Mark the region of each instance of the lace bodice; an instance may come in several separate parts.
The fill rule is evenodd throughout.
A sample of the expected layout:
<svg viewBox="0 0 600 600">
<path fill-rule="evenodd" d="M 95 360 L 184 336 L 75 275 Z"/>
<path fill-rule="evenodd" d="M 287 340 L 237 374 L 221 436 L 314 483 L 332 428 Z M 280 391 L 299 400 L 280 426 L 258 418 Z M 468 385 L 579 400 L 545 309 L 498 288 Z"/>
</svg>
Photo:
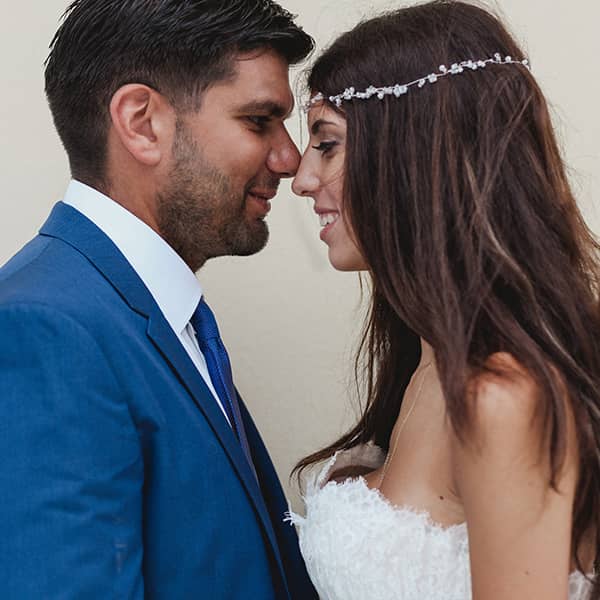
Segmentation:
<svg viewBox="0 0 600 600">
<path fill-rule="evenodd" d="M 291 513 L 290 520 L 297 526 L 302 552 L 311 578 L 322 600 L 471 600 L 471 588 L 467 528 L 465 523 L 445 528 L 433 522 L 427 514 L 410 508 L 393 506 L 376 490 L 370 489 L 363 478 L 349 479 L 340 483 L 328 480 L 333 469 L 357 464 L 372 468 L 379 466 L 383 459 L 382 451 L 372 445 L 337 454 L 329 461 L 317 476 L 307 481 L 305 499 L 306 517 Z M 581 573 L 573 573 L 569 582 L 569 600 L 587 600 L 591 586 Z"/>
</svg>

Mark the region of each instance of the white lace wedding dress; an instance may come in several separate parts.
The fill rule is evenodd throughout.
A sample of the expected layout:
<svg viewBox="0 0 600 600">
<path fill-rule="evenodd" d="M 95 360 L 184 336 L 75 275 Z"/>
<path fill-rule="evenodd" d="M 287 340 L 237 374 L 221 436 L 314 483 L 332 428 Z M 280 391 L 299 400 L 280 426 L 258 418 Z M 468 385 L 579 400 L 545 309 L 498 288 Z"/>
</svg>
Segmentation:
<svg viewBox="0 0 600 600">
<path fill-rule="evenodd" d="M 291 513 L 290 520 L 297 526 L 301 549 L 311 578 L 322 600 L 471 600 L 469 553 L 466 523 L 445 528 L 431 521 L 427 514 L 412 509 L 393 506 L 376 490 L 370 489 L 361 477 L 338 483 L 329 480 L 331 470 L 351 465 L 359 465 L 375 469 L 383 462 L 383 451 L 373 446 L 364 446 L 333 456 L 317 476 L 307 481 L 305 499 L 306 517 Z M 591 585 L 580 572 L 570 576 L 568 600 L 587 600 Z"/>
</svg>

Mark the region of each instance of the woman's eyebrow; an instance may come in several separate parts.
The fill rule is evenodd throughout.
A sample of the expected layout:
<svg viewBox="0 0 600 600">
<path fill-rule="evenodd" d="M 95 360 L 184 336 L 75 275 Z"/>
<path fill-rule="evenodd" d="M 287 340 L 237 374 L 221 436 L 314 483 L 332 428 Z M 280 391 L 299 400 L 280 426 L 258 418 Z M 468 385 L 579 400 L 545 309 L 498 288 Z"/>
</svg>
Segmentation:
<svg viewBox="0 0 600 600">
<path fill-rule="evenodd" d="M 336 126 L 336 123 L 322 119 L 320 119 L 314 122 L 311 128 L 311 132 L 313 135 L 317 135 L 319 131 L 319 130 L 322 126 L 329 125 Z"/>
</svg>

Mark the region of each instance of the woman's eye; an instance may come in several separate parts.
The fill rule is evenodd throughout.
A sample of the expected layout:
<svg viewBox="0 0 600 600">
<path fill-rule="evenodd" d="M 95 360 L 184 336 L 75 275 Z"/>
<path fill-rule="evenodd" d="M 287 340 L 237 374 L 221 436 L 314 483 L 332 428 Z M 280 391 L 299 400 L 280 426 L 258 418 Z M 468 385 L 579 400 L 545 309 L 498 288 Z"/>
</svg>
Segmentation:
<svg viewBox="0 0 600 600">
<path fill-rule="evenodd" d="M 331 151 L 334 147 L 338 145 L 338 143 L 334 141 L 324 141 L 319 144 L 320 145 L 314 146 L 311 147 L 320 152 L 324 155 Z"/>
</svg>

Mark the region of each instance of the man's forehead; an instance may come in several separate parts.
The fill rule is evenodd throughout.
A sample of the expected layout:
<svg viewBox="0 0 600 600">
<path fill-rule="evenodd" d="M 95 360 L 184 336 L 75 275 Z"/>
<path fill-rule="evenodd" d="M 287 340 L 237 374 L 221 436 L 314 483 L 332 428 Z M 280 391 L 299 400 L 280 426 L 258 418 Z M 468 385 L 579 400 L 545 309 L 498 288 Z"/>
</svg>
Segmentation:
<svg viewBox="0 0 600 600">
<path fill-rule="evenodd" d="M 232 65 L 235 79 L 242 79 L 260 77 L 260 78 L 274 83 L 289 82 L 289 65 L 285 58 L 273 50 L 267 49 L 262 49 L 259 51 L 255 51 L 237 54 L 232 57 Z"/>
<path fill-rule="evenodd" d="M 292 112 L 294 105 L 294 101 L 289 82 L 289 68 L 286 60 L 272 50 L 259 50 L 236 55 L 232 61 L 232 71 L 231 76 L 215 84 L 213 88 L 229 106 L 241 111 L 266 113 L 279 118 L 284 118 Z"/>
</svg>

